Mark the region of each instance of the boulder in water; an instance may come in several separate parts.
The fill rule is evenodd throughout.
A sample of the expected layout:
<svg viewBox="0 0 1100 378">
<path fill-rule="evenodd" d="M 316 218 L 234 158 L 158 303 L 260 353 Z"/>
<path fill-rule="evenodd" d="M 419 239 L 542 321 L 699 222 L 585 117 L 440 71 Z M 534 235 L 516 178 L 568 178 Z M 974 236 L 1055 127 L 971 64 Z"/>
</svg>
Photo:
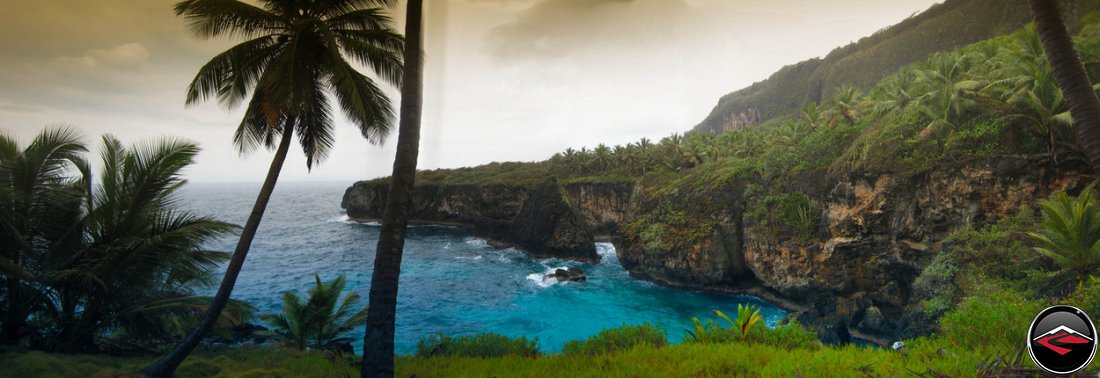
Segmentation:
<svg viewBox="0 0 1100 378">
<path fill-rule="evenodd" d="M 586 281 L 587 278 L 585 274 L 581 269 L 575 268 L 559 268 L 552 273 L 546 276 L 548 278 L 552 278 L 557 280 L 560 282 L 571 281 L 582 282 Z"/>
</svg>

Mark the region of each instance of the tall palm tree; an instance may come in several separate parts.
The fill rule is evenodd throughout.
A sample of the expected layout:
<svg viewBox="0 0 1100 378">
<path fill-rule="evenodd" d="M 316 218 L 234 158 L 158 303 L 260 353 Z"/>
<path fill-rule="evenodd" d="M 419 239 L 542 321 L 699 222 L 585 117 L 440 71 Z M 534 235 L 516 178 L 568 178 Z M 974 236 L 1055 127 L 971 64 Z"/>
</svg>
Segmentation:
<svg viewBox="0 0 1100 378">
<path fill-rule="evenodd" d="M 1062 89 L 1064 99 L 1071 112 L 1078 141 L 1095 172 L 1100 172 L 1100 102 L 1091 84 L 1063 21 L 1058 0 L 1028 0 L 1033 15 L 1038 33 L 1058 86 Z"/>
<path fill-rule="evenodd" d="M 361 377 L 392 377 L 394 373 L 394 334 L 401 260 L 412 199 L 418 157 L 423 93 L 423 60 L 421 46 L 422 0 L 409 0 L 407 6 L 404 54 L 405 70 L 402 78 L 399 135 L 389 192 L 378 241 L 369 297 Z"/>
<path fill-rule="evenodd" d="M 307 158 L 307 168 L 324 159 L 334 142 L 332 110 L 329 101 L 331 96 L 365 138 L 374 143 L 382 141 L 392 126 L 393 114 L 389 99 L 372 80 L 355 69 L 352 61 L 368 66 L 381 78 L 395 84 L 399 82 L 402 70 L 399 53 L 403 48 L 403 39 L 391 27 L 382 7 L 390 5 L 393 0 L 336 0 L 324 1 L 262 0 L 259 7 L 237 0 L 187 0 L 176 3 L 175 12 L 189 22 L 191 32 L 200 38 L 229 37 L 252 38 L 216 56 L 199 70 L 188 91 L 187 104 L 213 98 L 230 108 L 249 98 L 244 117 L 236 132 L 234 141 L 243 154 L 261 146 L 278 146 L 267 175 L 207 316 L 169 355 L 143 371 L 150 376 L 169 376 L 209 330 L 228 300 L 277 180 L 295 132 Z"/>
</svg>

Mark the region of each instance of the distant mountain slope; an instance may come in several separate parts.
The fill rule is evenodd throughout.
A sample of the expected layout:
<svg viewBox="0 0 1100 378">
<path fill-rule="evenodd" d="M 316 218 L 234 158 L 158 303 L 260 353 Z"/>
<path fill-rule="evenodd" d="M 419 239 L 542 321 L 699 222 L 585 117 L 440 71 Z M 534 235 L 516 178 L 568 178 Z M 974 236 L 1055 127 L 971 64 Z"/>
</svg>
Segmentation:
<svg viewBox="0 0 1100 378">
<path fill-rule="evenodd" d="M 702 122 L 694 127 L 692 131 L 724 132 L 794 112 L 803 104 L 809 101 L 819 102 L 830 97 L 836 87 L 846 83 L 864 91 L 886 76 L 909 64 L 924 59 L 930 53 L 950 50 L 971 43 L 1012 32 L 1030 21 L 1030 13 L 1026 1 L 980 0 L 948 0 L 901 22 L 851 44 L 833 50 L 824 58 L 816 58 L 784 67 L 765 80 L 724 96 Z M 1078 21 L 1089 12 L 1100 10 L 1100 0 L 1063 1 L 1067 21 L 1072 29 L 1076 29 Z"/>
</svg>

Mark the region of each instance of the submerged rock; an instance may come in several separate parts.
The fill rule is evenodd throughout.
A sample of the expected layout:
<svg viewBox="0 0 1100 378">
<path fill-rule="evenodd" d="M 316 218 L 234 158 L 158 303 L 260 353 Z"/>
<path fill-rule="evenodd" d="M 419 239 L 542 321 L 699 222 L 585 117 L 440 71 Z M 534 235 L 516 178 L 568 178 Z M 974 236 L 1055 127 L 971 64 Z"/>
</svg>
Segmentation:
<svg viewBox="0 0 1100 378">
<path fill-rule="evenodd" d="M 552 273 L 547 275 L 547 278 L 552 278 L 562 282 L 570 281 L 583 282 L 587 279 L 586 275 L 581 269 L 575 268 L 565 268 L 563 269 L 559 268 Z"/>
</svg>

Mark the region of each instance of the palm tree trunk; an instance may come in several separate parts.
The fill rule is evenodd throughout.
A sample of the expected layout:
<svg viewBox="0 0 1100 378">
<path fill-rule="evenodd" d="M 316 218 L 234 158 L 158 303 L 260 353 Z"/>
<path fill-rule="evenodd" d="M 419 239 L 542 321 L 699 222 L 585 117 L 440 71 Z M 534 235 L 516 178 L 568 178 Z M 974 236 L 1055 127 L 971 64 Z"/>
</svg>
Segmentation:
<svg viewBox="0 0 1100 378">
<path fill-rule="evenodd" d="M 3 324 L 3 328 L 0 332 L 2 335 L 2 342 L 8 344 L 16 344 L 21 337 L 22 332 L 26 319 L 26 314 L 23 310 L 22 301 L 23 301 L 20 288 L 21 284 L 19 278 L 13 277 L 6 278 L 7 294 L 7 314 Z M 14 263 L 18 266 L 19 262 L 16 256 Z"/>
<path fill-rule="evenodd" d="M 422 98 L 422 60 L 421 43 L 422 0 L 409 0 L 407 6 L 403 75 L 402 79 L 399 133 L 396 153 L 388 198 L 383 216 L 372 276 L 361 373 L 361 377 L 392 377 L 394 373 L 394 339 L 396 310 L 400 269 L 417 164 L 420 133 Z"/>
<path fill-rule="evenodd" d="M 175 370 L 211 329 L 227 304 L 250 247 L 277 181 L 288 152 L 292 139 L 294 122 L 288 120 L 285 124 L 282 139 L 270 166 L 267 176 L 262 186 L 250 215 L 246 223 L 219 288 L 202 320 L 183 341 L 166 356 L 153 365 L 141 370 L 148 377 L 171 377 Z"/>
<path fill-rule="evenodd" d="M 1030 6 L 1041 42 L 1052 68 L 1052 72 L 1058 85 L 1062 90 L 1065 100 L 1069 107 L 1074 121 L 1073 127 L 1084 152 L 1095 172 L 1100 172 L 1100 103 L 1077 53 L 1074 48 L 1072 40 L 1062 19 L 1058 0 L 1029 0 Z"/>
</svg>

